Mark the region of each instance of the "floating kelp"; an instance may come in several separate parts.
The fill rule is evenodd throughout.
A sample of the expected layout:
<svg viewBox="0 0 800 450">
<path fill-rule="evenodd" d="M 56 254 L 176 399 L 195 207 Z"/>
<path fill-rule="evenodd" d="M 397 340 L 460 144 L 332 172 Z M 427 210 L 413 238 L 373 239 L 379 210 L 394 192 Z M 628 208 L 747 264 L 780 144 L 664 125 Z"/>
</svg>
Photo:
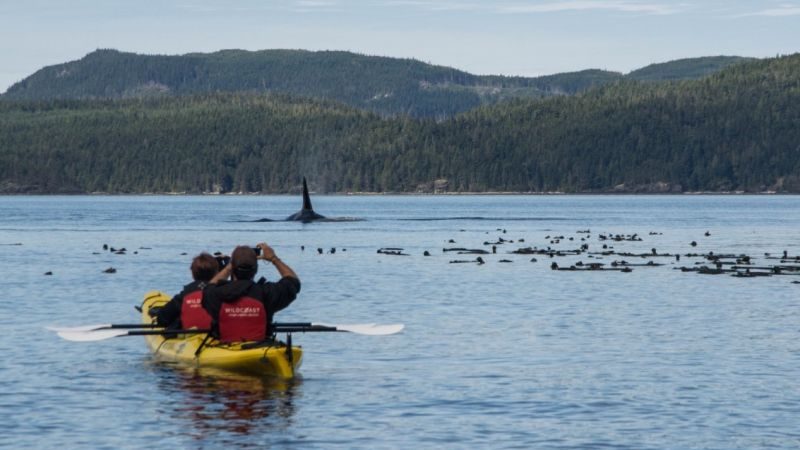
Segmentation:
<svg viewBox="0 0 800 450">
<path fill-rule="evenodd" d="M 598 237 L 600 241 L 609 240 L 619 242 L 628 241 L 635 242 L 642 241 L 642 238 L 637 235 L 639 234 L 626 235 L 622 235 L 618 234 L 614 235 L 608 235 L 600 234 Z"/>
<path fill-rule="evenodd" d="M 409 254 L 405 253 L 403 253 L 403 249 L 401 248 L 381 248 L 377 250 L 378 255 L 379 254 L 391 255 L 400 256 L 410 256 Z"/>
<path fill-rule="evenodd" d="M 656 263 L 653 261 L 649 261 L 646 263 L 630 263 L 624 260 L 620 261 L 614 260 L 610 265 L 613 267 L 623 266 L 626 267 L 657 267 L 665 265 L 660 263 Z"/>
</svg>

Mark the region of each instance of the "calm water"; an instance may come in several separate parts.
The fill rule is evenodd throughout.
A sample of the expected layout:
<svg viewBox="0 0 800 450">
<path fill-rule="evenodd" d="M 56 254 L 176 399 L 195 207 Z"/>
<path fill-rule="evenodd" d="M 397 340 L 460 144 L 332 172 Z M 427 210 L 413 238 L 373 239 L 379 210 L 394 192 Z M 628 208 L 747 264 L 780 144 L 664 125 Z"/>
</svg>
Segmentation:
<svg viewBox="0 0 800 450">
<path fill-rule="evenodd" d="M 665 267 L 635 268 L 632 273 L 551 271 L 549 258 L 506 254 L 525 246 L 601 250 L 598 233 L 638 233 L 644 241 L 612 243 L 616 251 L 748 253 L 765 265 L 764 253 L 800 255 L 800 197 L 688 196 L 642 197 L 602 196 L 316 197 L 315 209 L 325 215 L 359 217 L 365 221 L 311 224 L 242 222 L 264 217 L 283 218 L 300 208 L 297 197 L 147 197 L 0 197 L 0 290 L 4 291 L 0 340 L 0 447 L 17 448 L 434 448 L 519 448 L 740 449 L 800 447 L 800 365 L 799 275 L 745 279 L 684 273 L 672 268 L 693 265 L 701 259 L 661 259 Z M 301 380 L 288 384 L 221 373 L 196 372 L 152 363 L 142 338 L 128 337 L 86 344 L 62 341 L 43 326 L 137 321 L 135 306 L 151 288 L 174 293 L 189 280 L 188 262 L 198 251 L 229 251 L 237 244 L 268 241 L 304 282 L 299 299 L 277 318 L 334 323 L 405 322 L 405 333 L 384 338 L 332 333 L 294 336 L 306 351 Z M 490 248 L 482 244 L 500 238 L 519 242 L 500 245 L 485 265 L 448 263 L 475 257 L 441 252 L 444 247 Z M 580 261 L 610 263 L 615 257 L 599 260 L 581 256 L 554 259 L 563 266 Z M 410 257 L 376 254 L 380 247 L 402 247 Z M 102 244 L 129 249 L 125 256 L 102 251 Z M 273 268 L 262 264 L 261 273 L 274 276 Z M 548 243 L 556 235 L 566 236 L 558 245 Z"/>
</svg>

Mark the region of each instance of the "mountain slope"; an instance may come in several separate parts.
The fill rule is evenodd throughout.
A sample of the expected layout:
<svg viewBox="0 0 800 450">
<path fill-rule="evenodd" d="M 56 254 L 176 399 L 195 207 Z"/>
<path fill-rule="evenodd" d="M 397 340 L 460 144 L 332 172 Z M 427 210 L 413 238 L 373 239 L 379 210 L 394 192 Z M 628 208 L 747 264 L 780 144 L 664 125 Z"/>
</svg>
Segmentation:
<svg viewBox="0 0 800 450">
<path fill-rule="evenodd" d="M 455 69 L 427 64 L 415 60 L 369 56 L 337 51 L 266 50 L 253 52 L 238 50 L 226 50 L 208 54 L 196 53 L 177 56 L 159 55 L 142 55 L 111 50 L 97 50 L 76 61 L 46 67 L 8 89 L 3 98 L 17 100 L 123 98 L 174 95 L 189 95 L 206 92 L 272 92 L 337 100 L 355 107 L 390 115 L 405 114 L 421 117 L 446 117 L 478 106 L 512 98 L 536 98 L 559 94 L 574 94 L 595 86 L 619 80 L 623 76 L 615 72 L 588 70 L 533 78 L 474 75 Z M 682 61 L 680 72 L 682 78 L 703 75 L 725 66 L 723 62 L 707 62 L 702 58 Z M 645 68 L 643 73 L 633 72 L 631 76 L 644 78 L 660 76 L 667 69 Z"/>
<path fill-rule="evenodd" d="M 704 77 L 717 72 L 732 65 L 747 62 L 755 61 L 755 58 L 748 58 L 733 56 L 717 56 L 713 57 L 690 58 L 671 61 L 663 63 L 653 64 L 631 72 L 624 77 L 628 79 L 643 81 L 655 81 L 678 80 L 696 79 Z"/>
<path fill-rule="evenodd" d="M 336 100 L 354 107 L 388 115 L 444 118 L 480 106 L 514 98 L 540 98 L 555 95 L 572 95 L 593 87 L 619 81 L 623 74 L 595 69 L 532 78 L 476 75 L 446 67 L 431 65 L 415 60 L 370 56 L 338 51 L 267 50 L 259 51 L 226 50 L 207 54 L 197 53 L 182 55 L 142 55 L 111 50 L 97 50 L 79 60 L 43 68 L 24 80 L 10 87 L 2 98 L 16 100 L 129 98 L 184 95 L 215 92 L 282 93 L 305 97 Z M 642 80 L 667 80 L 699 78 L 746 59 L 734 57 L 710 57 L 689 59 L 654 65 L 629 73 L 626 78 Z"/>
<path fill-rule="evenodd" d="M 514 96 L 540 97 L 548 94 L 546 88 L 522 78 L 493 77 L 489 80 L 454 69 L 426 64 L 415 60 L 378 57 L 331 51 L 269 50 L 255 52 L 228 50 L 207 54 L 190 54 L 179 56 L 141 55 L 110 50 L 98 50 L 77 61 L 47 67 L 9 88 L 4 98 L 18 100 L 120 98 L 173 95 L 188 95 L 207 92 L 277 92 L 307 97 L 332 99 L 360 108 L 387 114 L 408 114 L 416 116 L 446 116 L 497 100 L 512 90 Z"/>
</svg>

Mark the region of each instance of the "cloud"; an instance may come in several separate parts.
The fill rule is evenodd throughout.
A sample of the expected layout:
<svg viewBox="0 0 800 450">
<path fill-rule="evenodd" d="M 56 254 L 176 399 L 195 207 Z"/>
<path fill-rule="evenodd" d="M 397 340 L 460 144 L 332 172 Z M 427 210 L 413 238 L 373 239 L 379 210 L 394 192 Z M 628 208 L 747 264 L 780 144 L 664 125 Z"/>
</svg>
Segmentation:
<svg viewBox="0 0 800 450">
<path fill-rule="evenodd" d="M 404 7 L 404 6 L 421 8 L 434 11 L 468 11 L 489 10 L 494 7 L 482 5 L 474 2 L 454 0 L 455 1 L 436 1 L 414 0 L 391 0 L 384 3 L 388 6 L 395 6 Z"/>
<path fill-rule="evenodd" d="M 329 0 L 297 0 L 285 8 L 293 12 L 300 13 L 336 12 L 340 10 L 338 2 Z"/>
<path fill-rule="evenodd" d="M 321 12 L 331 12 L 341 10 L 339 0 L 294 0 L 290 1 L 284 0 L 243 0 L 232 2 L 228 0 L 194 0 L 194 3 L 180 3 L 176 6 L 182 10 L 200 14 L 252 13 L 261 13 L 271 11 L 286 11 L 298 13 Z"/>
<path fill-rule="evenodd" d="M 582 11 L 601 10 L 632 13 L 640 13 L 658 15 L 663 15 L 674 14 L 685 10 L 681 5 L 669 5 L 661 3 L 655 3 L 634 1 L 612 0 L 600 0 L 596 1 L 588 0 L 576 0 L 572 1 L 555 2 L 532 4 L 519 4 L 500 6 L 497 7 L 498 12 L 507 13 L 550 13 L 574 11 Z"/>
<path fill-rule="evenodd" d="M 327 8 L 333 6 L 335 6 L 337 2 L 333 1 L 325 0 L 298 0 L 294 3 L 299 7 L 312 8 L 320 8 L 318 7 Z"/>
<path fill-rule="evenodd" d="M 564 12 L 601 10 L 617 12 L 663 15 L 673 14 L 686 10 L 685 4 L 671 4 L 634 0 L 582 0 L 535 2 L 531 1 L 501 2 L 479 2 L 467 0 L 448 0 L 444 1 L 426 0 L 391 0 L 384 3 L 389 6 L 412 7 L 422 8 L 433 11 L 476 11 L 501 14 L 540 14 Z"/>
<path fill-rule="evenodd" d="M 793 4 L 783 4 L 775 8 L 769 8 L 754 12 L 736 15 L 737 18 L 758 16 L 763 17 L 784 17 L 800 15 L 800 6 Z"/>
</svg>

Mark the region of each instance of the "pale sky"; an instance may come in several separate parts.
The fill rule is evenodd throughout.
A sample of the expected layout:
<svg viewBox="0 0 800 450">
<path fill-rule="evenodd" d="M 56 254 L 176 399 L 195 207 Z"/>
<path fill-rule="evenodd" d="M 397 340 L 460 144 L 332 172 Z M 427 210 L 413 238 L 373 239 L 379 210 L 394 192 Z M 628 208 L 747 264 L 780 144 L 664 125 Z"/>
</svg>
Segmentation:
<svg viewBox="0 0 800 450">
<path fill-rule="evenodd" d="M 0 0 L 0 92 L 44 66 L 75 60 L 100 47 L 147 54 L 178 54 L 236 48 L 250 50 L 272 49 L 345 50 L 374 55 L 413 58 L 474 73 L 534 76 L 593 68 L 627 72 L 651 63 L 689 57 L 724 55 L 766 57 L 800 52 L 800 0 L 711 0 L 707 1 L 627 0 L 211 0 Z"/>
</svg>

